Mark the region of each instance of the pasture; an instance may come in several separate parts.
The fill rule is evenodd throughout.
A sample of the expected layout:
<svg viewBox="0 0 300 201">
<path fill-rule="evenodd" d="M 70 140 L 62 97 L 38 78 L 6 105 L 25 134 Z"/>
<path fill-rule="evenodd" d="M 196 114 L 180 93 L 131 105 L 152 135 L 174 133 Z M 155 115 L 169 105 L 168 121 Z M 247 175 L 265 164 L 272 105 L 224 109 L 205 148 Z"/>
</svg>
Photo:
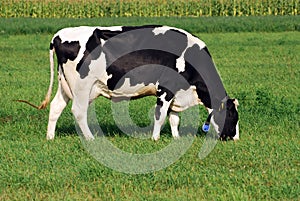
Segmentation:
<svg viewBox="0 0 300 201">
<path fill-rule="evenodd" d="M 299 139 L 300 101 L 300 68 L 299 55 L 300 49 L 299 26 L 299 16 L 293 17 L 237 18 L 201 18 L 198 27 L 213 23 L 226 26 L 228 30 L 215 30 L 213 25 L 204 30 L 194 28 L 196 22 L 195 18 L 180 18 L 133 18 L 76 19 L 0 19 L 0 157 L 0 200 L 300 200 L 300 143 Z M 118 24 L 126 25 L 152 23 L 156 24 L 161 23 L 190 30 L 207 44 L 229 95 L 239 99 L 240 129 L 241 140 L 237 142 L 218 142 L 213 151 L 203 161 L 197 156 L 205 138 L 204 134 L 199 130 L 191 147 L 178 161 L 166 168 L 153 173 L 133 175 L 115 171 L 99 163 L 85 150 L 77 134 L 73 117 L 70 110 L 70 105 L 66 108 L 58 122 L 55 141 L 46 141 L 46 130 L 49 108 L 39 111 L 26 105 L 12 101 L 16 99 L 25 99 L 38 104 L 44 97 L 49 83 L 49 41 L 56 30 L 65 26 L 84 24 L 94 25 L 103 23 L 107 25 Z M 118 130 L 111 115 L 111 102 L 100 97 L 95 103 L 99 124 L 108 134 L 107 138 L 117 146 L 129 152 L 146 153 L 161 149 L 169 144 L 172 139 L 169 127 L 165 126 L 160 141 L 156 143 L 150 140 L 142 140 L 129 137 Z M 137 124 L 145 125 L 149 124 L 148 111 L 154 104 L 154 100 L 150 97 L 130 102 L 131 117 Z M 206 119 L 206 112 L 201 108 L 199 116 L 200 125 Z M 251 24 L 249 29 L 247 22 Z"/>
</svg>

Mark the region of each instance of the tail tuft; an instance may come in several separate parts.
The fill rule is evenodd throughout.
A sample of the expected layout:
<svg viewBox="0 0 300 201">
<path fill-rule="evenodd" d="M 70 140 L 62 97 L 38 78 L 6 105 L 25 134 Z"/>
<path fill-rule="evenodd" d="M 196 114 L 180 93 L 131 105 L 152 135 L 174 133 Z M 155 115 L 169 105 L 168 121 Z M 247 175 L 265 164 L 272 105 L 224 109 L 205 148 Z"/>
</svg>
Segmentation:
<svg viewBox="0 0 300 201">
<path fill-rule="evenodd" d="M 15 100 L 13 101 L 25 103 L 39 110 L 44 109 L 45 109 L 48 104 L 49 101 L 45 100 L 38 106 L 33 104 L 28 101 L 24 100 Z"/>
</svg>

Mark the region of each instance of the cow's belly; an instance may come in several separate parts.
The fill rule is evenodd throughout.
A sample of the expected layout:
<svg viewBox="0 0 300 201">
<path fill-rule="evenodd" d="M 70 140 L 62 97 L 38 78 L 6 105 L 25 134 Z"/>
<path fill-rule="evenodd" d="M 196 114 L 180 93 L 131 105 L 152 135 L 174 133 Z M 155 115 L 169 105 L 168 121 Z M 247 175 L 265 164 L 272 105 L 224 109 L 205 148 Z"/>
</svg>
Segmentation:
<svg viewBox="0 0 300 201">
<path fill-rule="evenodd" d="M 178 112 L 184 111 L 190 107 L 200 104 L 202 104 L 201 100 L 198 97 L 195 86 L 191 86 L 189 89 L 185 90 L 181 90 L 176 93 L 173 101 L 170 106 L 171 110 Z"/>
<path fill-rule="evenodd" d="M 114 101 L 118 101 L 125 100 L 140 98 L 146 96 L 155 96 L 157 91 L 157 85 L 153 84 L 146 85 L 142 84 L 138 84 L 130 87 L 129 80 L 124 82 L 123 86 L 115 90 L 109 90 L 106 85 L 99 81 L 93 86 L 90 97 L 90 102 L 99 96 L 103 96 Z M 192 85 L 189 89 L 185 90 L 181 90 L 176 93 L 174 98 L 169 108 L 174 111 L 179 112 L 183 111 L 191 107 L 202 103 L 198 96 L 196 92 L 196 87 Z"/>
<path fill-rule="evenodd" d="M 127 100 L 133 98 L 140 98 L 146 96 L 155 96 L 157 91 L 157 86 L 154 84 L 145 85 L 143 84 L 139 84 L 132 86 L 130 86 L 129 80 L 125 80 L 124 84 L 119 88 L 115 90 L 109 90 L 107 86 L 107 85 L 100 81 L 96 82 L 92 89 L 90 96 L 90 100 L 92 100 L 98 97 L 99 96 L 103 96 L 109 99 L 113 99 L 114 101 L 123 100 Z"/>
</svg>

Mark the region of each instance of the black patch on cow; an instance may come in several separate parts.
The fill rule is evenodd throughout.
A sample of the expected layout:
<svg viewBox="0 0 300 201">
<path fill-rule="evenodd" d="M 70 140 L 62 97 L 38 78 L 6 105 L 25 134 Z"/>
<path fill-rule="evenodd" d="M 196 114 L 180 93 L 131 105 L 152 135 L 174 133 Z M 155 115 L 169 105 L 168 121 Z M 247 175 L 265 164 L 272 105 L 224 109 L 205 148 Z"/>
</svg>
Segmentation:
<svg viewBox="0 0 300 201">
<path fill-rule="evenodd" d="M 54 46 L 54 44 L 52 43 L 50 43 L 50 48 L 48 49 L 53 50 Z"/>
<path fill-rule="evenodd" d="M 187 37 L 187 35 L 179 30 L 175 29 L 170 29 L 167 31 L 175 32 L 184 36 L 185 37 Z"/>
<path fill-rule="evenodd" d="M 168 75 L 163 75 L 163 67 L 168 67 L 172 69 L 176 64 L 177 56 L 169 53 L 158 50 L 139 50 L 141 51 L 132 52 L 122 57 L 121 57 L 111 64 L 107 70 L 108 75 L 112 75 L 112 77 L 108 80 L 107 85 L 110 90 L 114 90 L 122 86 L 126 78 L 130 78 L 130 85 L 133 86 L 143 83 L 143 84 L 148 85 L 151 83 L 155 83 L 159 81 L 161 84 L 161 79 L 171 79 L 166 76 Z M 160 69 L 159 66 L 163 66 Z M 155 66 L 160 65 L 157 67 Z"/>
<path fill-rule="evenodd" d="M 209 56 L 209 57 L 213 58 L 212 57 L 207 47 L 204 47 L 203 49 Z"/>
<path fill-rule="evenodd" d="M 231 139 L 236 135 L 236 127 L 239 117 L 238 118 L 238 113 L 236 109 L 236 107 L 234 103 L 234 99 L 228 99 L 226 105 L 226 115 L 224 127 L 221 134 L 221 137 L 225 135 L 225 140 L 227 136 L 228 137 Z"/>
<path fill-rule="evenodd" d="M 224 97 L 227 96 L 226 92 L 210 55 L 207 48 L 200 49 L 199 44 L 194 44 L 193 46 L 188 48 L 185 53 L 184 57 L 186 64 L 185 72 L 182 72 L 182 75 L 188 80 L 191 85 L 195 85 L 198 96 L 206 107 L 210 108 L 214 108 L 218 107 Z"/>
<path fill-rule="evenodd" d="M 185 79 L 182 75 L 178 73 L 176 66 L 176 60 L 178 56 L 171 53 L 157 50 L 141 50 L 139 51 L 133 52 L 117 60 L 107 69 L 107 73 L 113 76 L 107 81 L 107 85 L 110 90 L 114 90 L 120 88 L 124 83 L 126 78 L 130 78 L 129 79 L 130 86 L 135 86 L 139 84 L 149 85 L 150 84 L 158 84 L 158 90 L 156 96 L 159 97 L 165 93 L 166 93 L 165 101 L 170 101 L 174 96 L 174 94 L 181 89 L 186 90 L 190 87 L 189 80 Z"/>
<path fill-rule="evenodd" d="M 160 119 L 161 113 L 160 111 L 163 104 L 163 103 L 158 97 L 155 110 L 155 119 L 158 120 Z"/>
<path fill-rule="evenodd" d="M 125 79 L 124 74 L 125 75 L 134 69 L 148 65 L 148 68 L 144 68 L 140 72 L 142 73 L 130 77 L 130 82 L 132 86 L 142 83 L 147 84 L 159 81 L 170 79 L 164 72 L 159 71 L 155 72 L 154 69 L 149 67 L 149 65 L 156 65 L 168 67 L 176 72 L 176 59 L 180 56 L 187 46 L 187 36 L 176 30 L 167 30 L 164 34 L 154 35 L 153 29 L 146 29 L 139 31 L 135 31 L 120 35 L 107 41 L 104 45 L 103 51 L 104 51 L 108 65 L 107 70 L 108 75 L 113 75 L 108 81 L 108 87 L 111 91 L 121 86 L 123 82 L 121 78 Z M 144 26 L 139 28 L 145 28 Z M 129 30 L 130 28 L 125 29 Z"/>
<path fill-rule="evenodd" d="M 156 120 L 159 120 L 161 115 L 161 110 L 160 112 L 162 105 L 163 107 L 164 102 L 162 100 L 163 95 L 166 94 L 166 96 L 164 97 L 167 102 L 169 102 L 173 99 L 174 95 L 174 91 L 169 90 L 167 87 L 159 86 L 158 85 L 157 97 L 155 113 L 155 116 Z M 180 86 L 180 83 L 179 84 Z"/>
<path fill-rule="evenodd" d="M 184 34 L 175 30 L 168 30 L 163 34 L 154 35 L 153 30 L 158 26 L 142 26 L 140 27 L 123 27 L 123 34 L 117 34 L 114 32 L 109 31 L 110 36 L 116 36 L 111 38 L 104 44 L 104 51 L 106 55 L 106 58 L 109 64 L 128 53 L 140 50 L 150 49 L 170 52 L 169 49 L 174 54 L 180 56 L 186 47 L 187 45 L 187 36 Z M 102 32 L 102 37 L 107 34 L 108 31 L 104 30 Z"/>
<path fill-rule="evenodd" d="M 100 38 L 102 33 L 101 30 L 97 29 L 95 29 L 93 33 L 88 40 L 86 44 L 86 48 L 84 52 L 84 55 L 80 61 L 77 65 L 76 69 L 79 73 L 81 78 L 83 79 L 84 78 L 88 75 L 90 68 L 89 70 L 89 66 L 92 60 L 96 60 L 100 55 L 102 51 L 101 43 Z"/>
<path fill-rule="evenodd" d="M 164 95 L 165 94 L 166 94 L 165 99 L 167 102 L 171 101 L 174 96 L 174 93 L 178 91 L 178 89 L 172 90 L 174 89 L 167 87 L 169 86 L 163 87 L 165 86 L 159 86 L 158 89 L 157 96 L 160 97 Z M 183 86 L 182 84 L 181 86 Z M 179 84 L 180 86 L 180 83 Z"/>
<path fill-rule="evenodd" d="M 197 44 L 193 45 L 193 46 L 188 48 L 185 53 L 184 58 L 186 62 L 185 71 L 181 73 L 189 82 L 192 85 L 196 86 L 196 91 L 198 95 L 198 96 L 205 106 L 211 108 L 211 101 L 208 88 L 200 73 L 199 67 L 200 68 L 206 68 L 206 66 L 202 66 L 200 63 L 204 61 L 199 60 L 200 48 Z M 194 62 L 190 62 L 192 61 L 196 61 Z"/>
<path fill-rule="evenodd" d="M 69 60 L 74 61 L 77 56 L 80 49 L 79 41 L 74 41 L 70 42 L 66 41 L 62 43 L 61 37 L 57 36 L 53 39 L 53 43 L 50 44 L 50 49 L 53 49 L 54 46 L 56 52 L 58 63 L 61 65 Z"/>
</svg>

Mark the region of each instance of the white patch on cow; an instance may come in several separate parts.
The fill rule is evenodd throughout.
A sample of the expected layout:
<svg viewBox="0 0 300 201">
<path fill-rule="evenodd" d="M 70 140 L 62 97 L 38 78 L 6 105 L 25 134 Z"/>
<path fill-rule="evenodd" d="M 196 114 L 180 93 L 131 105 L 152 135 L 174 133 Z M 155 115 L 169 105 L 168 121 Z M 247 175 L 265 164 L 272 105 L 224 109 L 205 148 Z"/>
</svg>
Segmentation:
<svg viewBox="0 0 300 201">
<path fill-rule="evenodd" d="M 209 114 L 211 114 L 211 113 L 213 110 L 214 109 L 206 108 L 207 109 Z"/>
<path fill-rule="evenodd" d="M 234 142 L 236 140 L 239 140 L 239 122 L 238 120 L 236 127 L 236 134 L 233 138 Z"/>
<path fill-rule="evenodd" d="M 108 88 L 107 85 L 107 81 L 112 77 L 111 73 L 109 76 L 107 73 L 106 68 L 107 62 L 105 56 L 106 55 L 102 52 L 99 58 L 95 60 L 92 60 L 89 66 L 90 69 L 89 74 L 85 79 L 89 79 L 90 78 L 95 80 L 95 81 L 90 94 L 90 102 L 92 101 L 100 95 L 101 95 L 107 98 L 111 98 L 111 93 Z"/>
<path fill-rule="evenodd" d="M 176 139 L 180 137 L 179 134 L 178 127 L 180 119 L 178 113 L 176 112 L 172 112 L 174 111 L 170 112 L 169 116 L 169 120 L 172 134 L 173 138 Z"/>
<path fill-rule="evenodd" d="M 219 125 L 215 123 L 214 119 L 214 115 L 212 115 L 211 120 L 212 121 L 210 121 L 213 126 L 215 130 L 218 134 L 220 133 L 219 129 Z"/>
<path fill-rule="evenodd" d="M 203 41 L 198 38 L 194 36 L 188 32 L 184 30 L 178 28 L 172 27 L 167 27 L 170 29 L 176 30 L 180 32 L 185 34 L 187 36 L 188 40 L 188 44 L 187 48 L 190 47 L 192 47 L 192 45 L 197 44 L 199 45 L 200 49 L 200 50 L 204 48 L 205 46 L 206 48 L 206 44 Z"/>
<path fill-rule="evenodd" d="M 200 47 L 200 50 L 206 47 L 206 44 L 201 40 L 200 39 L 193 36 L 192 37 L 189 42 L 190 43 L 193 45 L 196 44 Z"/>
<path fill-rule="evenodd" d="M 183 111 L 190 107 L 197 105 L 201 103 L 201 101 L 198 97 L 195 86 L 192 86 L 186 90 L 181 89 L 176 93 L 172 103 L 171 104 L 170 108 L 174 111 L 179 112 Z"/>
<path fill-rule="evenodd" d="M 239 140 L 239 122 L 238 120 L 236 127 L 236 134 L 233 138 L 233 140 Z M 234 99 L 233 103 L 235 104 L 235 107 L 238 112 L 238 109 L 239 103 L 237 99 Z"/>
<path fill-rule="evenodd" d="M 182 56 L 182 54 L 176 61 L 176 68 L 177 68 L 179 73 L 182 72 L 186 71 L 185 70 L 185 60 Z"/>
<path fill-rule="evenodd" d="M 106 58 L 104 53 L 102 52 L 99 57 L 95 60 L 91 60 L 91 62 L 89 66 L 89 73 L 87 77 L 95 77 L 100 81 L 106 85 L 107 85 L 107 80 L 112 77 L 112 75 L 108 75 L 106 70 L 107 62 Z"/>
<path fill-rule="evenodd" d="M 76 70 L 77 63 L 76 61 L 72 61 L 68 60 L 67 63 L 63 64 L 64 75 L 68 85 L 72 92 L 75 87 L 77 80 L 79 77 L 79 75 L 77 71 Z M 64 87 L 63 87 L 64 89 L 66 88 Z"/>
<path fill-rule="evenodd" d="M 134 96 L 134 94 L 142 88 L 146 86 L 143 84 L 138 84 L 134 86 L 131 86 L 130 81 L 130 79 L 129 78 L 125 78 L 125 80 L 122 86 L 119 88 L 113 91 L 116 96 Z"/>
<path fill-rule="evenodd" d="M 78 27 L 71 27 L 62 29 L 55 34 L 53 38 L 54 38 L 57 36 L 59 36 L 62 41 L 60 42 L 64 43 L 65 42 L 80 41 L 80 44 L 86 44 L 86 43 L 93 32 L 96 28 L 97 27 L 93 27 L 82 26 Z M 83 47 L 85 47 L 84 45 Z"/>
<path fill-rule="evenodd" d="M 236 107 L 239 106 L 239 103 L 237 99 L 234 99 L 233 103 L 234 103 Z"/>
<path fill-rule="evenodd" d="M 152 93 L 156 93 L 157 85 L 150 83 L 149 85 L 145 85 L 144 83 L 133 85 L 130 84 L 130 78 L 125 78 L 125 80 L 123 84 L 119 87 L 111 92 L 112 97 L 117 97 L 115 98 L 122 97 L 137 97 L 143 94 L 148 94 L 155 95 Z"/>
<path fill-rule="evenodd" d="M 193 45 L 198 44 L 200 48 L 200 50 L 206 46 L 204 42 L 193 36 L 187 32 L 184 31 L 179 29 L 175 29 L 186 34 L 188 38 L 188 42 L 187 46 L 180 56 L 176 61 L 176 68 L 177 68 L 179 73 L 185 71 L 185 61 L 184 56 L 188 48 L 192 47 Z"/>
<path fill-rule="evenodd" d="M 96 27 L 101 30 L 116 31 L 122 31 L 123 26 L 113 26 L 109 27 Z"/>
<path fill-rule="evenodd" d="M 169 28 L 165 26 L 161 27 L 154 28 L 152 32 L 153 32 L 155 36 L 161 34 L 165 34 L 165 32 L 169 30 Z"/>
<path fill-rule="evenodd" d="M 57 36 L 61 37 L 62 43 L 65 42 L 80 41 L 80 45 L 81 44 L 85 45 L 83 46 L 84 48 L 86 43 L 90 37 L 95 30 L 95 29 L 113 31 L 122 31 L 122 26 L 103 27 L 94 27 L 84 26 L 81 26 L 77 27 L 70 27 L 59 30 L 54 36 L 53 38 L 55 38 Z M 72 39 L 71 41 L 69 40 Z"/>
</svg>

